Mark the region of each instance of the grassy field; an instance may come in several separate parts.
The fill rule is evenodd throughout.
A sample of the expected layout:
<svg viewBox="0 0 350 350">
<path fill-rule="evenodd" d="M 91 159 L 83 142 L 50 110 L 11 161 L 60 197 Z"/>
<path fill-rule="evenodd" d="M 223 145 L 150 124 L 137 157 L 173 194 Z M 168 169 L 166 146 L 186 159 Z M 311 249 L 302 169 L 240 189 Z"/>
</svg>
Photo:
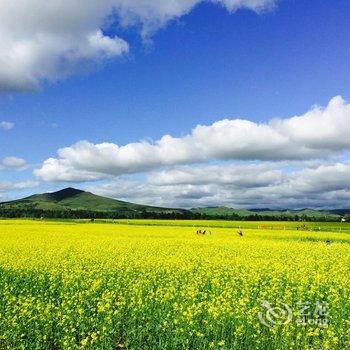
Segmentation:
<svg viewBox="0 0 350 350">
<path fill-rule="evenodd" d="M 0 220 L 0 349 L 134 349 L 245 349 L 350 349 L 350 235 L 342 232 L 295 231 L 291 225 L 284 231 L 284 225 L 296 223 L 248 223 L 261 226 L 244 226 L 243 237 L 238 236 L 232 222 L 171 222 L 141 221 L 117 224 L 107 223 L 49 222 L 14 220 Z M 211 235 L 200 236 L 195 234 L 196 227 L 204 228 L 211 224 Z M 328 224 L 322 224 L 325 231 Z"/>
</svg>

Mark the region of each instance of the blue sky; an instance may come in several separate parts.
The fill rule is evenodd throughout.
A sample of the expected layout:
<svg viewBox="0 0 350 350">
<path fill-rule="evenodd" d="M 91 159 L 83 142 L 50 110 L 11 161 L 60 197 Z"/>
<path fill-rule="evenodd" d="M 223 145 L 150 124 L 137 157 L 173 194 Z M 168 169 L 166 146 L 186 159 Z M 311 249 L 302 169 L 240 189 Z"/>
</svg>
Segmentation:
<svg viewBox="0 0 350 350">
<path fill-rule="evenodd" d="M 26 83 L 14 87 L 6 81 L 2 85 L 0 104 L 0 121 L 13 122 L 15 126 L 9 130 L 0 129 L 0 158 L 13 157 L 25 159 L 28 167 L 4 166 L 0 172 L 0 181 L 3 185 L 2 199 L 13 198 L 29 193 L 58 189 L 69 182 L 59 176 L 55 179 L 32 173 L 49 158 L 58 158 L 57 149 L 69 147 L 84 139 L 95 145 L 107 142 L 122 146 L 145 139 L 151 143 L 168 134 L 177 139 L 187 135 L 198 125 L 211 125 L 220 120 L 241 118 L 258 124 L 267 123 L 273 118 L 287 119 L 296 115 L 302 116 L 316 105 L 325 108 L 333 97 L 341 95 L 345 103 L 350 100 L 350 33 L 348 19 L 350 5 L 349 1 L 290 1 L 286 0 L 276 1 L 272 9 L 270 1 L 261 0 L 263 11 L 253 8 L 239 9 L 233 12 L 218 4 L 198 2 L 197 6 L 182 11 L 156 26 L 143 39 L 139 29 L 150 19 L 139 13 L 139 19 L 127 25 L 106 10 L 105 14 L 110 20 L 107 25 L 105 21 L 98 26 L 108 38 L 121 37 L 129 46 L 128 52 L 111 55 L 105 48 L 97 59 L 84 59 L 66 69 L 70 74 L 64 74 L 55 67 L 44 73 L 33 70 L 37 86 L 33 88 Z M 332 147 L 332 152 L 326 158 L 320 154 L 293 159 L 289 156 L 279 157 L 278 161 L 258 156 L 237 156 L 234 151 L 231 155 L 196 157 L 179 161 L 162 161 L 159 165 L 121 171 L 103 171 L 103 176 L 92 182 L 84 176 L 74 178 L 73 184 L 105 195 L 148 203 L 188 206 L 220 204 L 220 196 L 225 192 L 222 204 L 234 206 L 256 206 L 269 204 L 261 193 L 264 187 L 258 186 L 259 195 L 245 198 L 239 190 L 229 189 L 227 195 L 223 188 L 210 190 L 193 183 L 171 183 L 172 188 L 165 191 L 163 185 L 156 196 L 157 184 L 150 183 L 149 178 L 163 173 L 202 167 L 263 166 L 283 174 L 342 164 L 341 177 L 347 174 L 347 147 Z M 322 188 L 322 194 L 315 199 L 307 190 L 302 198 L 296 194 L 281 199 L 281 206 L 308 205 L 322 207 L 350 204 L 347 196 L 338 203 L 336 191 L 346 192 L 348 188 Z M 83 172 L 87 170 L 100 173 L 101 169 L 79 166 L 75 170 Z M 30 186 L 19 191 L 14 184 L 30 181 Z M 0 35 L 7 36 L 11 28 L 0 27 Z M 207 187 L 218 187 L 217 179 L 206 183 Z M 267 181 L 265 186 L 269 192 L 276 183 Z M 9 36 L 9 44 L 22 37 L 20 32 L 17 37 Z M 137 195 L 127 188 L 143 188 Z M 10 9 L 8 13 L 16 18 L 20 13 Z M 183 197 L 175 199 L 173 193 L 183 193 Z M 192 192 L 199 194 L 188 201 Z M 327 152 L 322 146 L 319 153 Z M 282 196 L 278 188 L 275 193 Z"/>
</svg>

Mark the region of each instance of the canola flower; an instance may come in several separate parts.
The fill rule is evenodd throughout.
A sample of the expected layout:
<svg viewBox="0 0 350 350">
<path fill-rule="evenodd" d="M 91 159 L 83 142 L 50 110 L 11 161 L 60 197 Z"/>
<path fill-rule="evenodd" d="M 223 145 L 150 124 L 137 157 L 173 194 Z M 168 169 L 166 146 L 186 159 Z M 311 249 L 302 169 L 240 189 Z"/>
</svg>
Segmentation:
<svg viewBox="0 0 350 350">
<path fill-rule="evenodd" d="M 350 349 L 350 235 L 343 233 L 252 230 L 245 230 L 244 237 L 239 237 L 233 229 L 215 228 L 210 236 L 197 236 L 191 227 L 41 222 L 25 220 L 2 220 L 0 224 L 0 349 L 94 349 L 98 350 L 133 349 L 318 349 Z M 294 322 L 267 327 L 260 322 L 258 315 L 261 310 L 260 300 L 280 301 L 293 307 L 300 302 L 314 303 L 319 300 L 327 302 L 329 323 L 327 328 L 313 325 L 300 326 Z M 325 244 L 331 239 L 332 245 Z"/>
</svg>

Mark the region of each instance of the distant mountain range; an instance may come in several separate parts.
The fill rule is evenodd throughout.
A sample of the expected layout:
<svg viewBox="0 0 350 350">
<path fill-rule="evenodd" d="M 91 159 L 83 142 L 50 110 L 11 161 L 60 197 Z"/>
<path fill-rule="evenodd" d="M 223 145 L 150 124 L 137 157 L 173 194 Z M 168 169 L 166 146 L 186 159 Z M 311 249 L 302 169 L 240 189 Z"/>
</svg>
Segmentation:
<svg viewBox="0 0 350 350">
<path fill-rule="evenodd" d="M 343 215 L 350 214 L 350 209 L 322 210 L 304 209 L 300 210 L 240 209 L 229 208 L 224 206 L 216 207 L 196 208 L 188 210 L 184 209 L 168 208 L 135 204 L 127 202 L 99 196 L 92 193 L 72 188 L 67 188 L 56 192 L 40 194 L 36 194 L 22 199 L 0 203 L 0 217 L 39 217 L 79 218 L 165 218 L 172 218 L 195 219 L 205 218 L 210 219 L 220 218 L 221 219 L 241 219 L 245 220 L 264 219 L 287 219 L 292 220 L 300 218 L 307 218 L 317 220 L 323 220 L 332 221 L 339 220 Z"/>
<path fill-rule="evenodd" d="M 310 209 L 308 208 L 297 210 L 284 209 L 278 210 L 274 210 L 266 208 L 262 209 L 237 209 L 221 206 L 217 207 L 197 208 L 191 209 L 192 212 L 206 214 L 212 216 L 227 216 L 235 214 L 245 218 L 257 215 L 262 216 L 269 216 L 278 218 L 282 216 L 292 218 L 296 216 L 303 217 L 309 217 L 335 219 L 340 218 L 345 215 L 350 214 L 350 209 L 321 210 Z"/>
</svg>

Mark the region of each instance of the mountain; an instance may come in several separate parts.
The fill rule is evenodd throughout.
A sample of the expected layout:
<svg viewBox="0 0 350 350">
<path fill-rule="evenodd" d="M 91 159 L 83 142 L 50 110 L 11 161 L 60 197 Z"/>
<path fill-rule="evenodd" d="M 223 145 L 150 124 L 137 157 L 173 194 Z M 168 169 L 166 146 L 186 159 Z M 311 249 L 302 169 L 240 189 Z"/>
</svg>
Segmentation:
<svg viewBox="0 0 350 350">
<path fill-rule="evenodd" d="M 92 193 L 72 188 L 67 188 L 65 189 L 51 193 L 36 194 L 22 199 L 1 203 L 0 204 L 0 210 L 19 210 L 26 211 L 30 210 L 45 211 L 82 211 L 118 213 L 134 212 L 171 213 L 181 213 L 185 210 L 177 209 L 165 208 L 142 205 L 135 204 L 127 202 L 99 196 Z"/>
<path fill-rule="evenodd" d="M 231 217 L 238 216 L 242 218 L 252 217 L 258 215 L 264 217 L 269 217 L 277 219 L 283 217 L 293 219 L 297 216 L 302 217 L 315 218 L 331 220 L 331 221 L 338 220 L 342 216 L 350 213 L 349 209 L 318 210 L 306 208 L 305 209 L 293 210 L 288 209 L 274 210 L 268 208 L 258 209 L 237 209 L 221 206 L 217 207 L 211 207 L 197 208 L 191 209 L 191 211 L 198 214 L 202 214 L 214 217 Z"/>
<path fill-rule="evenodd" d="M 218 206 L 220 207 L 213 207 L 195 208 L 191 209 L 192 212 L 202 214 L 213 216 L 228 216 L 237 215 L 241 217 L 245 217 L 250 215 L 254 215 L 255 214 L 246 209 L 235 209 L 223 206 Z"/>
<path fill-rule="evenodd" d="M 135 204 L 127 202 L 99 196 L 92 193 L 69 187 L 59 191 L 51 193 L 36 194 L 22 199 L 0 203 L 0 217 L 36 217 L 59 218 L 153 218 L 176 219 L 219 219 L 264 220 L 286 220 L 305 219 L 324 221 L 338 221 L 343 216 L 350 213 L 349 209 L 319 210 L 310 209 L 292 210 L 285 209 L 281 210 L 272 210 L 267 208 L 261 209 L 236 209 L 223 206 L 216 207 L 194 208 L 190 210 L 167 208 Z"/>
</svg>

